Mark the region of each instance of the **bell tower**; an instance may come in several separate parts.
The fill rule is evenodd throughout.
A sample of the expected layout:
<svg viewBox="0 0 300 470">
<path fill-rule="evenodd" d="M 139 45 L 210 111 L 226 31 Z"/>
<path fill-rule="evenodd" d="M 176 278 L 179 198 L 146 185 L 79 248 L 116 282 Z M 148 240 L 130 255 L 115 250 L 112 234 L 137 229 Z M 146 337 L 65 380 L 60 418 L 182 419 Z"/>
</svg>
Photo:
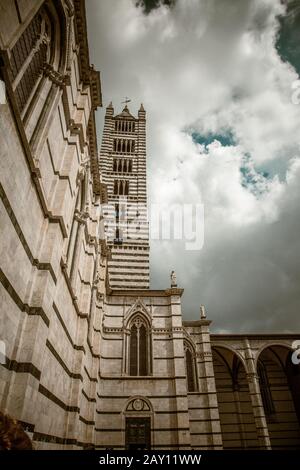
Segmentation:
<svg viewBox="0 0 300 470">
<path fill-rule="evenodd" d="M 106 109 L 103 136 L 100 154 L 100 164 L 103 183 L 107 185 L 108 203 L 104 208 L 104 215 L 105 231 L 112 256 L 108 264 L 109 284 L 112 289 L 149 289 L 149 231 L 147 214 L 146 161 L 146 113 L 141 103 L 137 118 L 130 113 L 126 102 L 125 106 L 120 114 L 114 115 L 114 109 L 111 102 Z"/>
</svg>

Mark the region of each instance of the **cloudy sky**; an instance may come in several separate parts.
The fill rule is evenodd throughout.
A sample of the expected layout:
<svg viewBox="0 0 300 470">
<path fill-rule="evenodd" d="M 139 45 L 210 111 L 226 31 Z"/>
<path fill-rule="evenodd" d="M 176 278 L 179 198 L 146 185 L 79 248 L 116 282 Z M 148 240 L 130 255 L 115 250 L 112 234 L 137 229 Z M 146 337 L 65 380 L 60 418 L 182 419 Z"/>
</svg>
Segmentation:
<svg viewBox="0 0 300 470">
<path fill-rule="evenodd" d="M 158 1 L 108 0 L 86 0 L 91 60 L 101 73 L 104 108 L 112 99 L 116 112 L 121 110 L 125 95 L 131 98 L 130 109 L 134 115 L 142 101 L 147 112 L 147 145 L 149 202 L 163 201 L 168 207 L 175 203 L 203 204 L 205 213 L 205 235 L 203 249 L 196 251 L 187 251 L 182 241 L 151 241 L 151 288 L 169 287 L 169 274 L 172 269 L 176 270 L 178 284 L 185 289 L 183 301 L 183 315 L 185 319 L 199 319 L 199 304 L 205 304 L 214 332 L 300 332 L 300 106 L 299 57 L 299 2 L 293 2 L 292 9 L 278 0 L 174 0 L 162 4 Z M 100 142 L 105 109 L 100 109 L 97 116 Z"/>
</svg>

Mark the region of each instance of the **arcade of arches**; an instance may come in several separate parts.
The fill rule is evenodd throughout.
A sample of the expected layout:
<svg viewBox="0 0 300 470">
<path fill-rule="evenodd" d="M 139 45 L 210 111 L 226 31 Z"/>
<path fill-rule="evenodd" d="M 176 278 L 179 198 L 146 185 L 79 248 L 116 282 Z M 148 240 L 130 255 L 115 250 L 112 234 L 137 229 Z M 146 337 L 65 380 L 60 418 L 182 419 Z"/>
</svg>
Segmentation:
<svg viewBox="0 0 300 470">
<path fill-rule="evenodd" d="M 270 346 L 263 349 L 258 356 L 256 363 L 256 370 L 262 405 L 272 449 L 298 449 L 300 445 L 300 416 L 299 412 L 300 382 L 300 366 L 292 364 L 291 357 L 291 352 L 287 347 L 279 346 Z M 213 360 L 223 442 L 223 448 L 228 449 L 236 449 L 241 448 L 256 449 L 260 447 L 256 428 L 254 411 L 245 365 L 239 357 L 232 350 L 217 346 L 213 350 Z"/>
</svg>

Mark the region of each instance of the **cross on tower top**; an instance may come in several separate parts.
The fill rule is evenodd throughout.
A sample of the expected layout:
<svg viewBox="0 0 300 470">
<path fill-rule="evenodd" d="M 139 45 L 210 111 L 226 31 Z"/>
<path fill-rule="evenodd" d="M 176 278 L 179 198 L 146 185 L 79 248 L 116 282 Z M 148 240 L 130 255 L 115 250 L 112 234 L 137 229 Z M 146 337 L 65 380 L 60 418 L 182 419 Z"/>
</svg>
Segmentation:
<svg viewBox="0 0 300 470">
<path fill-rule="evenodd" d="M 132 102 L 130 101 L 132 100 L 127 97 L 125 97 L 125 99 L 122 103 L 123 105 L 123 102 L 126 106 L 128 104 L 126 103 Z"/>
</svg>

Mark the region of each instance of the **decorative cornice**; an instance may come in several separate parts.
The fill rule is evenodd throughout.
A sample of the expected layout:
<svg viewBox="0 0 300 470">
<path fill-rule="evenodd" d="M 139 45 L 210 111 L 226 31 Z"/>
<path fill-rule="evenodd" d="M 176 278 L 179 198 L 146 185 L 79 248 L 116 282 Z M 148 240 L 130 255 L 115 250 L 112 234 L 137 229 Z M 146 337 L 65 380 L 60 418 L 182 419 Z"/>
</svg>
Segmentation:
<svg viewBox="0 0 300 470">
<path fill-rule="evenodd" d="M 212 357 L 212 352 L 210 351 L 208 352 L 196 352 L 196 357 L 200 359 L 200 360 L 211 359 Z"/>
<path fill-rule="evenodd" d="M 152 334 L 159 335 L 171 334 L 184 331 L 182 327 L 162 328 L 157 328 L 152 327 L 150 330 Z M 129 333 L 130 331 L 131 330 L 126 327 L 111 327 L 103 326 L 103 332 L 108 333 Z"/>
<path fill-rule="evenodd" d="M 181 297 L 184 291 L 184 289 L 175 287 L 172 287 L 167 289 L 166 288 L 165 292 L 167 296 L 171 296 L 178 295 Z"/>
<path fill-rule="evenodd" d="M 168 334 L 176 332 L 182 332 L 183 330 L 183 328 L 181 327 L 174 327 L 170 328 L 152 328 L 152 332 L 156 334 Z"/>
<path fill-rule="evenodd" d="M 102 106 L 102 99 L 100 75 L 89 62 L 89 54 L 85 6 L 85 0 L 74 0 L 74 9 L 75 13 L 74 20 L 76 42 L 79 46 L 77 51 L 78 53 L 78 61 L 80 77 L 82 81 L 85 85 L 90 86 L 91 99 L 92 103 L 92 108 L 87 129 L 90 159 L 91 159 L 91 168 L 93 180 L 93 185 L 95 194 L 100 194 L 101 190 L 100 185 L 100 171 L 98 158 L 97 137 L 94 111 L 97 107 Z"/>
<path fill-rule="evenodd" d="M 94 70 L 94 66 L 89 64 L 89 52 L 87 32 L 86 13 L 85 4 L 85 0 L 74 0 L 75 18 L 75 31 L 77 42 L 79 45 L 79 69 L 81 78 L 84 83 L 91 86 L 91 93 L 94 110 L 99 106 L 102 106 L 102 101 L 100 77 L 100 73 Z"/>
<path fill-rule="evenodd" d="M 208 326 L 213 322 L 210 320 L 196 320 L 194 321 L 185 321 L 183 322 L 183 326 L 188 327 L 195 327 Z"/>
<path fill-rule="evenodd" d="M 272 341 L 276 340 L 285 339 L 291 341 L 295 339 L 300 339 L 300 332 L 295 333 L 257 333 L 243 334 L 239 333 L 235 334 L 236 333 L 229 334 L 227 333 L 211 334 L 211 340 L 216 342 L 216 346 L 218 340 L 222 341 L 227 340 L 231 341 L 236 340 L 243 340 L 247 338 L 252 341 L 253 340 L 268 340 Z"/>
<path fill-rule="evenodd" d="M 103 330 L 103 332 L 106 333 L 121 333 L 123 332 L 123 328 L 109 327 L 105 327 L 104 325 Z"/>
<path fill-rule="evenodd" d="M 175 295 L 173 292 L 174 289 L 161 290 L 141 289 L 127 289 L 129 290 L 113 289 L 108 286 L 107 289 L 107 295 L 112 296 L 136 297 L 170 297 L 170 295 Z M 179 292 L 175 294 L 181 296 L 184 290 L 185 289 L 176 289 L 176 291 L 180 291 Z"/>
</svg>

